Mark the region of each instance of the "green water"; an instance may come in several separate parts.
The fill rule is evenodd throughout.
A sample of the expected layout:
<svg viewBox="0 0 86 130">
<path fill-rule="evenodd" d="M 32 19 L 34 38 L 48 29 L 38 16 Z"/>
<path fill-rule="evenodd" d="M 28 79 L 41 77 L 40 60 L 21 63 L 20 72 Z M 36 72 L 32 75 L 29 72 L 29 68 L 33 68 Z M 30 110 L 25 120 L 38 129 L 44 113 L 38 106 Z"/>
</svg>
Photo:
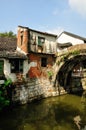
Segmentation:
<svg viewBox="0 0 86 130">
<path fill-rule="evenodd" d="M 81 96 L 69 95 L 62 95 L 64 96 L 50 98 L 41 100 L 42 101 L 36 101 L 27 105 L 21 106 L 13 109 L 0 115 L 0 130 L 78 130 L 76 125 L 74 122 L 74 117 L 78 115 L 79 115 L 82 120 L 83 124 L 85 124 L 86 122 L 86 104 L 85 99 L 82 104 Z"/>
</svg>

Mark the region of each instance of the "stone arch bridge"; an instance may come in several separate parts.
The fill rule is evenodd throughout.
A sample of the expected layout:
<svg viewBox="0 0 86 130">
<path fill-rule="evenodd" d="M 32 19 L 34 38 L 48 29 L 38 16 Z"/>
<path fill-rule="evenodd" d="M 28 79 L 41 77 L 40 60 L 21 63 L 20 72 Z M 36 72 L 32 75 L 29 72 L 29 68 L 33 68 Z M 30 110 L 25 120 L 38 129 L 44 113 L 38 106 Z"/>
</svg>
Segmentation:
<svg viewBox="0 0 86 130">
<path fill-rule="evenodd" d="M 57 54 L 57 57 L 56 62 L 54 66 L 55 70 L 54 81 L 55 81 L 54 86 L 58 88 L 59 92 L 61 88 L 65 89 L 65 91 L 70 92 L 74 92 L 84 90 L 86 90 L 86 44 L 78 44 L 80 45 L 75 45 L 68 48 L 67 49 L 66 51 L 62 52 Z"/>
</svg>

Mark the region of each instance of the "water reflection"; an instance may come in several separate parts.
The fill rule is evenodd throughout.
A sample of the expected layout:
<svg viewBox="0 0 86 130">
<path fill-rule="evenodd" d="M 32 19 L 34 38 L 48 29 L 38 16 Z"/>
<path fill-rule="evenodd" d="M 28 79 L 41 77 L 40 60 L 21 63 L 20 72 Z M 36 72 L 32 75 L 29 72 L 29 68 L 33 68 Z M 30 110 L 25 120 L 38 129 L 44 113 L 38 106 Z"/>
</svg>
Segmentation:
<svg viewBox="0 0 86 130">
<path fill-rule="evenodd" d="M 63 96 L 46 99 L 32 103 L 28 105 L 20 107 L 15 108 L 10 111 L 7 112 L 9 113 L 2 114 L 0 117 L 0 130 L 77 130 L 77 127 L 73 120 L 75 116 L 80 115 L 80 118 L 81 116 L 83 122 L 86 122 L 86 118 L 85 115 L 86 111 L 86 107 L 84 106 L 83 108 L 83 104 L 81 102 L 81 97 L 79 96 L 69 95 L 65 95 Z"/>
<path fill-rule="evenodd" d="M 86 130 L 86 119 L 85 115 L 86 111 L 86 91 L 84 91 L 81 98 L 82 107 L 82 111 L 83 110 L 81 115 L 78 115 L 74 117 L 74 121 L 78 129 L 79 130 Z"/>
</svg>

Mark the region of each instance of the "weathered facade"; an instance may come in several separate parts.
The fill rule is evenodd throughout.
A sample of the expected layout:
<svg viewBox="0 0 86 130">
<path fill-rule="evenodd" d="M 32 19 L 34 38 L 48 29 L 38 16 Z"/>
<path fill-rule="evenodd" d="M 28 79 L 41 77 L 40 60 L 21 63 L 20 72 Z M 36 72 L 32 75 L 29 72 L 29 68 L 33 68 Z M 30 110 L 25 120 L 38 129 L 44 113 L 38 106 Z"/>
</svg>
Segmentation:
<svg viewBox="0 0 86 130">
<path fill-rule="evenodd" d="M 16 85 L 16 89 L 15 87 L 16 94 L 13 94 L 13 99 L 15 102 L 19 101 L 23 104 L 32 100 L 37 99 L 43 98 L 51 96 L 55 96 L 59 94 L 57 89 L 56 91 L 54 87 L 53 88 L 54 83 L 52 80 L 54 73 L 53 64 L 54 66 L 55 61 L 56 45 L 57 47 L 56 43 L 57 35 L 50 34 L 43 32 L 38 31 L 30 29 L 26 27 L 22 27 L 20 26 L 18 27 L 17 44 L 17 50 L 22 53 L 26 55 L 28 59 L 28 65 L 25 66 L 26 72 L 25 78 L 25 82 L 19 83 L 17 81 Z"/>
<path fill-rule="evenodd" d="M 45 32 L 42 32 L 30 29 L 30 28 L 19 26 L 18 29 L 18 35 L 17 40 L 18 38 L 17 44 L 20 49 L 26 53 L 32 52 L 39 53 L 54 54 L 56 53 L 56 43 L 57 35 L 50 34 Z"/>
<path fill-rule="evenodd" d="M 17 50 L 19 50 L 19 51 L 24 53 L 28 57 L 29 69 L 27 71 L 27 76 L 32 77 L 30 78 L 43 75 L 44 71 L 46 72 L 47 68 L 47 67 L 51 66 L 52 67 L 55 61 L 55 56 L 57 44 L 56 43 L 57 35 L 50 34 L 43 32 L 38 31 L 30 29 L 26 27 L 23 27 L 19 26 L 18 29 L 17 46 Z M 35 73 L 32 72 L 35 71 Z"/>
</svg>

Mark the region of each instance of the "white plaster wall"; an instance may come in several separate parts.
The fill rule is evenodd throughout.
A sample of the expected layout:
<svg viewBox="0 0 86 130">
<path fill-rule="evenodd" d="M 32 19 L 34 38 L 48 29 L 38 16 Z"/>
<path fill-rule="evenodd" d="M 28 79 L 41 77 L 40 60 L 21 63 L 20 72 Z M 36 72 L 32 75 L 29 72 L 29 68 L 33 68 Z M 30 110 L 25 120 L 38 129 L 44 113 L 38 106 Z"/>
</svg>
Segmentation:
<svg viewBox="0 0 86 130">
<path fill-rule="evenodd" d="M 23 64 L 23 74 L 25 78 L 27 72 L 28 72 L 29 69 L 28 60 L 25 60 Z"/>
<path fill-rule="evenodd" d="M 34 39 L 36 36 L 36 44 L 38 44 L 38 36 L 46 38 L 45 39 L 45 44 L 47 52 L 49 52 L 49 49 L 51 45 L 52 50 L 51 48 L 52 52 L 54 52 L 52 51 L 56 52 L 56 42 L 57 38 L 53 36 L 49 35 L 51 36 L 47 35 L 46 35 L 39 33 L 31 31 L 32 32 L 30 32 Z"/>
<path fill-rule="evenodd" d="M 47 52 L 51 51 L 49 50 L 51 45 L 51 50 L 52 52 L 56 52 L 56 38 L 50 37 L 46 37 L 45 42 L 45 44 Z"/>
<path fill-rule="evenodd" d="M 4 59 L 4 73 L 7 79 L 11 78 L 13 82 L 14 81 L 16 80 L 16 75 L 13 73 L 11 73 L 9 60 Z"/>
<path fill-rule="evenodd" d="M 23 74 L 25 78 L 26 76 L 26 75 L 28 72 L 30 68 L 30 67 L 34 67 L 37 66 L 37 62 L 32 62 L 28 63 L 28 60 L 25 60 L 23 66 Z"/>
<path fill-rule="evenodd" d="M 58 39 L 57 42 L 60 43 L 64 43 L 71 42 L 72 44 L 73 45 L 80 44 L 84 43 L 84 41 L 77 38 L 72 37 L 63 33 Z"/>
</svg>

